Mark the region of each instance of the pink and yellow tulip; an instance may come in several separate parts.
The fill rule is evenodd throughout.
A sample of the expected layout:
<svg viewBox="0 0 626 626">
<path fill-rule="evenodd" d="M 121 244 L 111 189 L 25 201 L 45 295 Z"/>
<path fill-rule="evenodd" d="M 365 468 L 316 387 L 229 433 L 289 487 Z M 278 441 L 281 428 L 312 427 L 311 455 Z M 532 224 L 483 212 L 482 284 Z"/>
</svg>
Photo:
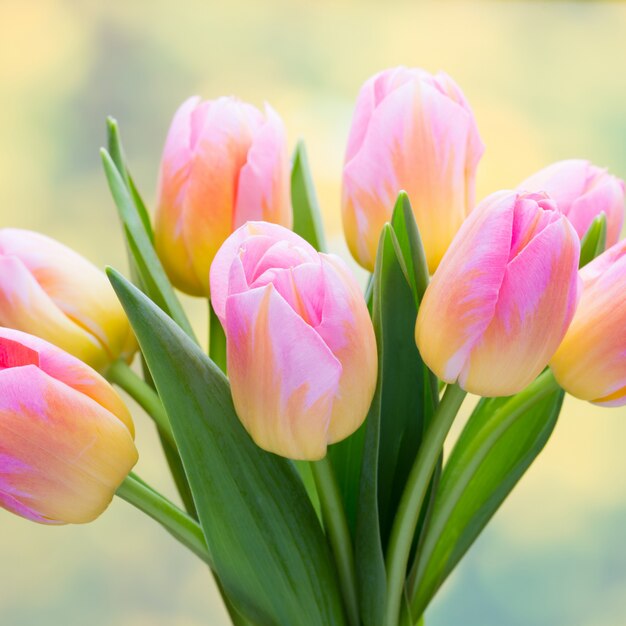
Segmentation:
<svg viewBox="0 0 626 626">
<path fill-rule="evenodd" d="M 93 520 L 105 510 L 117 489 L 137 460 L 132 419 L 122 400 L 102 377 L 82 362 L 43 340 L 12 329 L 0 328 L 0 506 L 20 516 L 43 524 L 84 523 Z"/>
<path fill-rule="evenodd" d="M 251 105 L 230 97 L 224 97 L 211 101 L 202 101 L 196 96 L 185 101 L 175 114 L 166 142 L 161 164 L 158 200 L 155 222 L 155 246 L 173 285 L 185 292 L 197 296 L 209 296 L 209 267 L 219 247 L 234 230 L 249 220 L 264 220 L 290 227 L 292 223 L 290 192 L 290 170 L 285 127 L 276 112 L 267 104 L 263 113 Z"/>
<path fill-rule="evenodd" d="M 564 339 L 550 363 L 553 372 L 560 385 L 569 393 L 581 399 L 605 406 L 621 406 L 626 404 L 626 240 L 622 240 L 583 268 L 580 273 L 583 284 L 582 296 L 572 323 Z"/>
<path fill-rule="evenodd" d="M 354 432 L 364 421 L 373 396 L 377 375 L 377 354 L 375 337 L 364 299 L 355 280 L 343 262 L 335 255 L 318 253 L 302 238 L 281 226 L 260 222 L 250 222 L 233 233 L 218 252 L 211 268 L 211 291 L 214 308 L 226 331 L 228 372 L 236 411 L 244 426 L 258 445 L 266 450 L 294 459 L 321 459 L 326 453 L 327 445 L 342 440 Z"/>
<path fill-rule="evenodd" d="M 104 273 L 73 250 L 54 240 L 38 233 L 25 230 L 7 228 L 0 230 L 0 325 L 33 334 L 53 343 L 102 373 L 117 358 L 130 359 L 137 348 L 128 320 Z"/>
<path fill-rule="evenodd" d="M 343 222 L 348 245 L 353 256 L 365 268 L 373 272 L 380 232 L 385 222 L 389 220 L 398 192 L 404 189 L 408 193 L 422 238 L 430 272 L 434 272 L 449 245 L 474 203 L 475 172 L 484 149 L 472 111 L 460 88 L 450 77 L 443 73 L 432 75 L 423 70 L 399 67 L 381 72 L 368 80 L 359 93 L 347 146 L 343 176 Z"/>
<path fill-rule="evenodd" d="M 582 239 L 595 217 L 604 212 L 607 219 L 607 247 L 617 244 L 622 227 L 624 218 L 624 181 L 610 174 L 604 169 L 600 168 L 585 160 L 572 159 L 554 163 L 536 173 L 524 181 L 518 188 L 527 191 L 546 191 L 570 221 Z"/>
<path fill-rule="evenodd" d="M 416 324 L 416 342 L 425 362 L 444 382 L 455 383 L 473 393 L 484 396 L 501 396 L 513 394 L 523 389 L 542 371 L 562 340 L 574 314 L 579 290 L 578 267 L 580 244 L 574 229 L 546 194 L 501 191 L 491 195 L 479 204 L 463 225 L 441 263 L 425 293 Z"/>
</svg>

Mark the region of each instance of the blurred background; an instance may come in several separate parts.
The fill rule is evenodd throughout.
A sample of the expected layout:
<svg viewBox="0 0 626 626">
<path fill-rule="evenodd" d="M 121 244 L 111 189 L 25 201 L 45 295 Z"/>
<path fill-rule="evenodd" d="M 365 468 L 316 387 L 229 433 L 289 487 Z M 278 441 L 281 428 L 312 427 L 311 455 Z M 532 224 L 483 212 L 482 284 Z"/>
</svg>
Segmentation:
<svg viewBox="0 0 626 626">
<path fill-rule="evenodd" d="M 112 113 L 119 121 L 133 173 L 147 201 L 154 200 L 158 162 L 170 118 L 181 101 L 195 92 L 207 98 L 233 93 L 258 105 L 267 99 L 284 118 L 292 141 L 304 136 L 333 248 L 345 255 L 339 213 L 341 164 L 354 101 L 360 85 L 370 74 L 397 63 L 447 71 L 460 83 L 474 109 L 486 148 L 479 172 L 478 197 L 500 188 L 513 186 L 544 165 L 568 157 L 585 157 L 626 179 L 626 4 L 591 2 L 444 2 L 303 1 L 209 2 L 205 0 L 94 2 L 86 0 L 0 0 L 0 224 L 41 230 L 74 247 L 97 264 L 126 268 L 122 239 L 100 166 L 98 149 L 105 141 L 104 117 Z M 427 626 L 618 626 L 626 623 L 626 409 L 599 409 L 569 399 L 549 445 L 438 596 L 427 615 Z M 0 510 L 0 625 L 5 626 L 220 626 L 227 623 L 207 570 L 154 523 L 123 502 L 115 501 L 105 515 L 89 526 L 49 528 L 29 523 Z M 173 497 L 157 441 L 147 418 L 135 410 L 141 456 L 137 472 Z M 204 306 L 186 299 L 202 333 Z"/>
</svg>

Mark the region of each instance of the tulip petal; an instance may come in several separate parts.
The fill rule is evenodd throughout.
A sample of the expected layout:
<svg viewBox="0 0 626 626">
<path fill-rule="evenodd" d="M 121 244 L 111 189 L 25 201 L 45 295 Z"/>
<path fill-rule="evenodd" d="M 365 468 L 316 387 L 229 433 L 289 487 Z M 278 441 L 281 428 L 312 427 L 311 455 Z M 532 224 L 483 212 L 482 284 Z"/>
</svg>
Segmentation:
<svg viewBox="0 0 626 626">
<path fill-rule="evenodd" d="M 430 270 L 434 271 L 473 203 L 473 174 L 483 150 L 476 128 L 474 119 L 465 99 L 458 96 L 459 90 L 450 88 L 451 79 L 442 74 L 434 79 L 424 72 L 417 71 L 413 80 L 403 81 L 382 99 L 370 114 L 369 109 L 377 95 L 366 92 L 367 100 L 358 116 L 369 116 L 366 131 L 359 127 L 349 145 L 344 173 L 343 206 L 344 227 L 350 250 L 361 265 L 373 271 L 379 234 L 385 221 L 389 219 L 396 196 L 402 188 L 408 193 L 422 237 Z"/>
<path fill-rule="evenodd" d="M 85 523 L 97 517 L 111 500 L 117 488 L 137 460 L 137 453 L 127 428 L 113 415 L 91 399 L 49 376 L 33 365 L 0 370 L 0 502 L 10 510 L 42 523 Z"/>
<path fill-rule="evenodd" d="M 418 347 L 425 362 L 440 378 L 449 383 L 456 382 L 464 368 L 470 354 L 493 318 L 509 255 L 514 215 L 513 206 L 517 193 L 503 190 L 494 194 L 480 203 L 464 223 L 433 277 L 421 303 L 416 326 L 416 338 Z"/>
<path fill-rule="evenodd" d="M 492 321 L 473 350 L 459 377 L 459 384 L 473 393 L 486 396 L 499 396 L 510 395 L 523 389 L 543 370 L 563 339 L 575 312 L 578 296 L 578 281 L 577 272 L 579 252 L 579 239 L 570 223 L 558 213 L 548 212 L 557 216 L 557 220 L 539 232 L 508 265 L 498 295 L 498 301 Z"/>
<path fill-rule="evenodd" d="M 620 406 L 626 403 L 626 336 L 624 332 L 626 315 L 626 239 L 621 241 L 581 270 L 580 275 L 584 285 L 582 296 L 573 321 L 564 340 L 551 361 L 550 365 L 558 382 L 570 393 L 581 399 L 607 406 Z"/>
<path fill-rule="evenodd" d="M 0 261 L 0 324 L 36 334 L 53 342 L 97 368 L 104 368 L 108 362 L 107 356 L 101 344 L 97 339 L 67 317 L 56 305 L 26 268 L 21 260 L 13 256 L 1 256 Z"/>
<path fill-rule="evenodd" d="M 281 119 L 270 106 L 266 105 L 266 121 L 254 136 L 245 163 L 240 172 L 237 189 L 237 194 L 232 227 L 236 228 L 252 220 L 263 220 L 291 228 L 292 216 L 290 194 L 289 162 L 285 127 Z"/>
<path fill-rule="evenodd" d="M 13 278 L 13 270 L 19 275 L 15 282 L 23 281 L 24 267 L 57 309 L 74 324 L 66 327 L 67 331 L 77 325 L 82 331 L 79 335 L 89 334 L 91 344 L 99 343 L 104 354 L 95 360 L 84 359 L 99 370 L 103 361 L 107 365 L 113 360 L 119 357 L 125 358 L 134 353 L 137 347 L 126 316 L 105 275 L 90 262 L 70 248 L 50 238 L 35 232 L 6 228 L 0 231 L 0 257 L 15 258 L 14 264 L 21 262 L 23 269 L 9 263 L 0 270 L 3 288 L 8 290 Z M 27 327 L 17 324 L 13 327 L 40 335 L 37 325 L 46 323 L 42 312 L 42 318 L 37 324 Z M 47 336 L 60 345 L 60 340 Z M 72 350 L 67 345 L 61 345 L 65 350 Z M 22 311 L 15 313 L 21 317 Z"/>
<path fill-rule="evenodd" d="M 347 267 L 339 257 L 331 254 L 320 254 L 322 261 L 324 293 L 321 311 L 321 322 L 314 328 L 342 365 L 342 374 L 333 406 L 328 435 L 329 444 L 340 441 L 356 431 L 367 415 L 376 384 L 378 366 L 376 341 L 370 317 L 364 299 Z"/>
<path fill-rule="evenodd" d="M 0 328 L 0 369 L 31 364 L 36 365 L 44 372 L 53 378 L 92 399 L 105 409 L 114 415 L 125 425 L 132 437 L 134 437 L 134 424 L 129 410 L 110 384 L 94 370 L 77 358 L 38 337 L 8 328 Z"/>
<path fill-rule="evenodd" d="M 266 450 L 295 459 L 319 459 L 325 455 L 332 407 L 342 369 L 341 365 L 317 333 L 295 313 L 274 287 L 270 285 L 228 297 L 226 304 L 226 332 L 228 339 L 228 368 L 236 410 L 245 427 L 258 445 Z"/>
<path fill-rule="evenodd" d="M 300 256 L 309 260 L 315 259 L 317 254 L 313 247 L 300 237 L 288 229 L 277 224 L 261 222 L 247 222 L 229 237 L 220 248 L 211 265 L 210 274 L 211 302 L 216 313 L 223 325 L 225 324 L 225 314 L 226 300 L 229 294 L 230 271 L 234 260 L 245 248 L 245 267 L 241 266 L 247 279 L 252 282 L 258 277 L 260 269 L 259 263 L 267 251 L 279 241 L 289 243 L 300 251 Z M 276 261 L 283 264 L 278 267 L 286 267 L 285 262 L 273 256 Z M 265 269 L 269 268 L 267 256 L 265 260 Z"/>
</svg>

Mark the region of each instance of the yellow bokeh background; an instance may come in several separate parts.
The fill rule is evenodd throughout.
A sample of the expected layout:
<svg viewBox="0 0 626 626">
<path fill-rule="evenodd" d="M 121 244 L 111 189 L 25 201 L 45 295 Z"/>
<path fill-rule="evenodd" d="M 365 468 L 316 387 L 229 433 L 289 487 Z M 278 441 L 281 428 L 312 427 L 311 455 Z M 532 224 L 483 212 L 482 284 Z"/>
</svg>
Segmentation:
<svg viewBox="0 0 626 626">
<path fill-rule="evenodd" d="M 195 92 L 209 98 L 231 93 L 258 104 L 268 100 L 285 120 L 292 142 L 305 137 L 332 247 L 346 255 L 338 216 L 341 166 L 354 101 L 360 84 L 372 73 L 397 63 L 447 71 L 460 83 L 473 107 L 487 149 L 479 170 L 478 195 L 514 185 L 551 161 L 572 157 L 587 158 L 626 179 L 626 4 L 615 2 L 414 2 L 359 0 L 212 2 L 198 0 L 111 2 L 80 0 L 0 0 L 0 224 L 41 230 L 69 244 L 101 266 L 109 264 L 126 269 L 123 242 L 100 167 L 98 149 L 105 141 L 104 118 L 110 113 L 119 119 L 132 170 L 147 201 L 153 203 L 160 150 L 173 112 L 181 101 Z M 626 409 L 602 409 L 568 399 L 557 428 L 547 447 L 427 613 L 427 626 L 618 626 L 626 622 Z M 98 521 L 88 526 L 55 528 L 37 526 L 0 511 L 0 624 L 4 626 L 220 626 L 227 623 L 208 572 L 155 524 L 118 500 Z M 141 458 L 136 471 L 174 497 L 151 423 L 135 409 Z M 203 305 L 185 299 L 202 333 Z"/>
</svg>

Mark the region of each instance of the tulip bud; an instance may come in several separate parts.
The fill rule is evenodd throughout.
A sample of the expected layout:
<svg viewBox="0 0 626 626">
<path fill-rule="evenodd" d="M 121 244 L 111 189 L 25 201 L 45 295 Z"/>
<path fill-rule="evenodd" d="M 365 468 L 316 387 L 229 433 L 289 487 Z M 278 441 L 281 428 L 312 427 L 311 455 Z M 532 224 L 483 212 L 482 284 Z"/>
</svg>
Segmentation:
<svg viewBox="0 0 626 626">
<path fill-rule="evenodd" d="M 202 101 L 196 96 L 184 102 L 175 115 L 167 139 L 162 159 L 155 226 L 155 246 L 167 273 L 175 286 L 186 293 L 209 297 L 209 267 L 219 247 L 235 229 L 250 220 L 263 220 L 292 227 L 292 214 L 290 196 L 290 169 L 285 128 L 280 118 L 270 106 L 266 105 L 264 114 L 254 107 L 231 97 L 224 97 L 211 101 Z"/>
<path fill-rule="evenodd" d="M 554 163 L 536 173 L 524 181 L 518 188 L 527 191 L 546 191 L 570 221 L 582 239 L 594 219 L 603 212 L 607 217 L 607 246 L 611 246 L 618 242 L 624 219 L 624 181 L 607 173 L 607 170 L 595 166 L 588 161 L 571 159 Z"/>
<path fill-rule="evenodd" d="M 423 70 L 400 67 L 381 72 L 368 80 L 359 92 L 348 142 L 343 175 L 343 223 L 349 248 L 356 261 L 371 272 L 374 268 L 379 236 L 385 222 L 389 221 L 397 195 L 402 189 L 408 193 L 423 242 L 429 268 L 433 272 L 474 203 L 475 172 L 484 149 L 472 111 L 461 90 L 451 78 L 442 72 L 432 76 Z"/>
<path fill-rule="evenodd" d="M 620 406 L 626 404 L 626 240 L 622 240 L 584 267 L 580 272 L 583 286 L 581 299 L 572 322 L 563 341 L 550 362 L 555 378 L 566 391 L 576 397 L 605 406 Z"/>
<path fill-rule="evenodd" d="M 71 249 L 52 239 L 31 231 L 7 228 L 0 230 L 0 325 L 33 334 L 53 343 L 102 373 L 117 358 L 130 359 L 138 347 L 126 316 L 104 273 Z"/>
<path fill-rule="evenodd" d="M 484 396 L 504 396 L 520 392 L 542 371 L 562 340 L 574 314 L 578 295 L 578 265 L 580 242 L 572 226 L 546 194 L 503 191 L 492 194 L 481 202 L 466 220 L 443 259 L 426 292 L 419 311 L 416 327 L 416 341 L 424 361 L 437 376 L 448 383 L 456 382 L 469 392 Z"/>
<path fill-rule="evenodd" d="M 12 329 L 0 328 L 0 506 L 22 517 L 45 524 L 83 523 L 92 521 L 105 510 L 117 489 L 137 460 L 132 419 L 121 399 L 107 382 L 87 365 L 56 347 L 38 338 Z"/>
<path fill-rule="evenodd" d="M 211 289 L 213 306 L 226 332 L 228 372 L 236 411 L 246 429 L 261 448 L 290 458 L 314 460 L 324 457 L 328 444 L 338 442 L 353 433 L 364 421 L 372 399 L 377 377 L 377 356 L 375 336 L 365 302 L 356 282 L 343 262 L 335 255 L 318 253 L 305 240 L 281 226 L 260 222 L 250 222 L 233 233 L 219 250 L 211 268 Z"/>
</svg>

